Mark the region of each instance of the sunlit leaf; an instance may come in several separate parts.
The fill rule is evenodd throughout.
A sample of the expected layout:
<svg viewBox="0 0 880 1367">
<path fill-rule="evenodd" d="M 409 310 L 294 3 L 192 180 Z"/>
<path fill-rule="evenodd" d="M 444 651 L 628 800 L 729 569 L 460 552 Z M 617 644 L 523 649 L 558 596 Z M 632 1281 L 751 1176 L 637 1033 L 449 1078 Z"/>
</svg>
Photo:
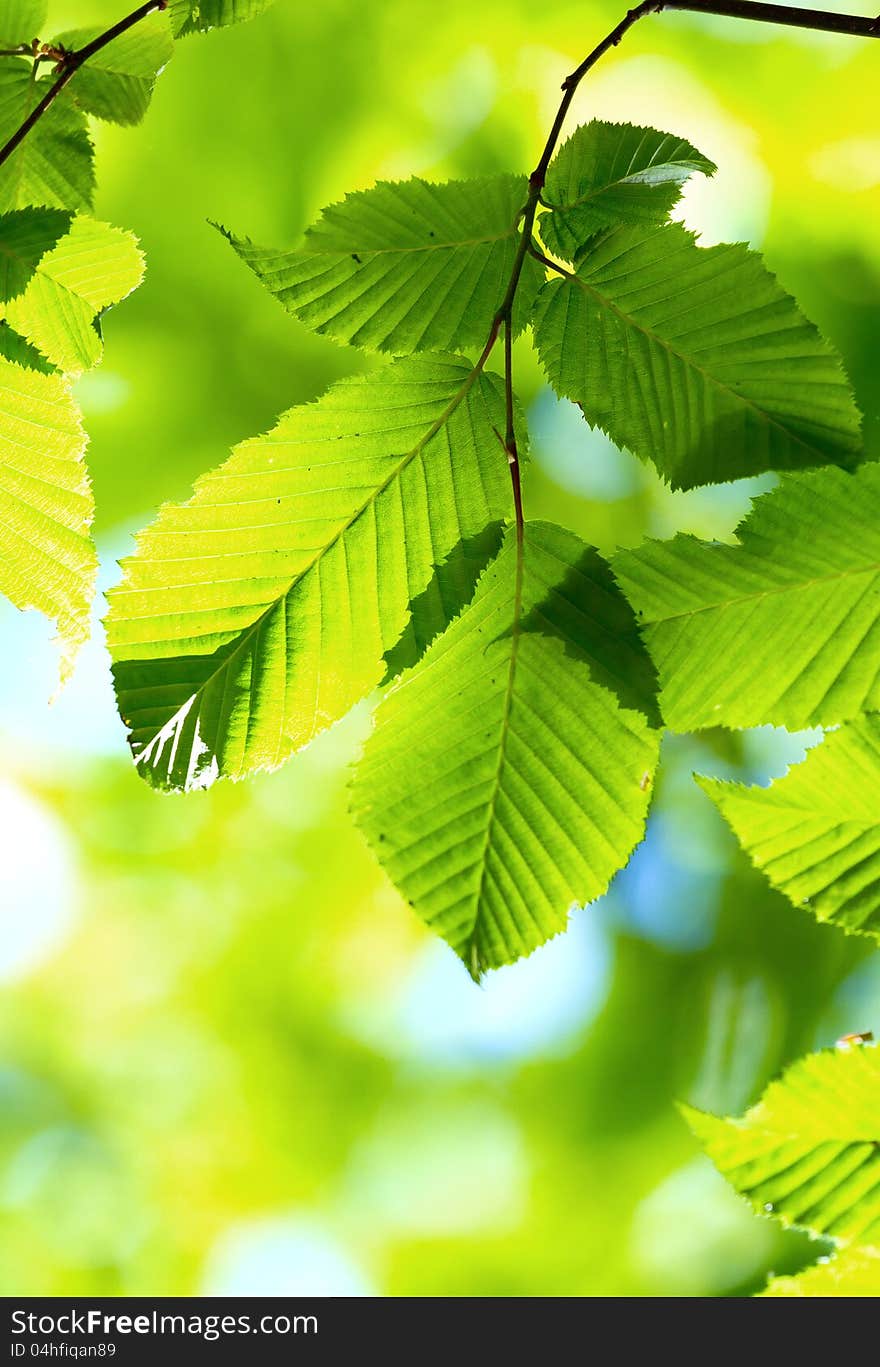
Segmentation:
<svg viewBox="0 0 880 1367">
<path fill-rule="evenodd" d="M 36 608 L 56 622 L 59 636 L 62 681 L 70 673 L 77 651 L 88 636 L 90 607 L 98 562 L 89 534 L 94 505 L 84 459 L 86 442 L 78 410 L 66 382 L 60 376 L 39 374 L 0 358 L 0 590 L 19 608 Z"/>
<path fill-rule="evenodd" d="M 778 489 L 757 499 L 738 531 L 739 545 L 707 544 L 685 534 L 666 542 L 649 542 L 614 557 L 615 574 L 636 610 L 659 673 L 663 716 L 673 730 L 688 731 L 710 726 L 747 727 L 771 723 L 795 729 L 816 725 L 831 725 L 880 708 L 880 466 L 868 463 L 851 475 L 833 468 L 786 478 Z"/>
<path fill-rule="evenodd" d="M 814 1054 L 794 1063 L 742 1119 L 724 1119 L 687 1109 L 685 1113 L 691 1127 L 718 1168 L 758 1212 L 772 1214 L 783 1223 L 834 1239 L 841 1247 L 854 1245 L 880 1255 L 880 1052 L 870 1044 L 855 1044 Z"/>
<path fill-rule="evenodd" d="M 108 628 L 119 704 L 140 769 L 153 783 L 174 788 L 203 786 L 219 775 L 236 776 L 277 765 L 343 714 L 384 676 L 386 652 L 401 638 L 412 600 L 427 587 L 436 564 L 462 541 L 511 509 L 507 462 L 497 431 L 505 417 L 500 382 L 455 358 L 429 357 L 392 364 L 376 374 L 341 381 L 315 404 L 292 409 L 269 435 L 240 445 L 223 467 L 199 480 L 190 503 L 164 507 L 155 525 L 141 535 L 121 586 L 112 592 Z"/>
<path fill-rule="evenodd" d="M 535 343 L 555 391 L 579 403 L 589 422 L 603 429 L 616 443 L 653 462 L 674 487 L 683 488 L 765 472 L 829 464 L 854 465 L 861 449 L 860 418 L 839 358 L 766 269 L 758 255 L 737 244 L 702 249 L 678 223 L 655 228 L 620 228 L 593 243 L 574 273 L 545 283 L 535 309 Z"/>
<path fill-rule="evenodd" d="M 285 308 L 314 330 L 356 345 L 397 354 L 483 345 L 507 287 L 519 241 L 519 215 L 527 196 L 526 177 L 502 176 L 435 184 L 416 178 L 402 182 L 382 182 L 325 209 L 319 221 L 307 231 L 302 248 L 286 252 L 263 248 L 226 234 L 240 256 Z M 544 274 L 531 257 L 524 266 L 515 322 L 522 327 Z"/>
<path fill-rule="evenodd" d="M 717 806 L 758 868 L 796 905 L 806 906 L 818 919 L 880 938 L 880 716 L 870 715 L 831 733 L 785 776 L 766 789 L 704 779 L 698 780 Z"/>
<path fill-rule="evenodd" d="M 87 369 L 101 359 L 102 343 L 95 319 L 105 309 L 124 298 L 141 282 L 144 261 L 133 235 L 103 224 L 58 210 L 24 209 L 0 217 L 0 316 L 57 367 L 71 374 Z"/>
<path fill-rule="evenodd" d="M 384 699 L 354 780 L 353 812 L 391 878 L 431 928 L 448 940 L 474 976 L 522 956 L 566 927 L 571 907 L 600 897 L 642 836 L 659 743 L 653 720 L 653 676 L 630 611 L 599 554 L 570 533 L 549 524 L 528 523 L 520 582 L 514 532 L 510 531 L 499 556 L 482 577 L 472 603 Z"/>
<path fill-rule="evenodd" d="M 554 211 L 540 217 L 541 236 L 551 252 L 572 262 L 595 232 L 622 224 L 661 224 L 678 201 L 687 178 L 697 171 L 711 177 L 717 167 L 686 141 L 650 128 L 596 121 L 580 126 L 560 149 L 549 166 L 542 201 Z"/>
</svg>

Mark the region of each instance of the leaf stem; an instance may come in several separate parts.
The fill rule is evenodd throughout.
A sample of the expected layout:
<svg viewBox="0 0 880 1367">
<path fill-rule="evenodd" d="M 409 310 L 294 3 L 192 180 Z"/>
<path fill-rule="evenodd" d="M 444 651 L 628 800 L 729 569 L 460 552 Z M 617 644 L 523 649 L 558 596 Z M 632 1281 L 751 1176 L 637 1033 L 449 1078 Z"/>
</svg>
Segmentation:
<svg viewBox="0 0 880 1367">
<path fill-rule="evenodd" d="M 152 13 L 165 10 L 167 6 L 167 0 L 150 0 L 92 40 L 79 50 L 63 54 L 58 61 L 59 74 L 57 79 L 17 130 L 0 149 L 0 167 L 5 163 L 51 106 L 73 77 L 86 61 L 115 39 Z M 39 61 L 51 54 L 36 52 L 35 57 L 35 70 Z M 19 55 L 20 52 L 9 52 L 2 55 Z M 22 50 L 26 53 L 32 50 L 26 47 Z"/>
<path fill-rule="evenodd" d="M 510 469 L 515 509 L 517 540 L 521 557 L 524 528 L 524 520 L 521 485 L 521 476 L 515 429 L 515 414 L 512 373 L 512 328 L 509 319 L 505 321 L 504 342 L 504 370 L 505 392 L 506 426 L 504 443 Z"/>
<path fill-rule="evenodd" d="M 563 266 L 553 260 L 531 244 L 529 248 L 529 255 L 541 264 L 569 280 L 573 281 L 577 280 L 576 274 L 568 270 Z"/>
</svg>

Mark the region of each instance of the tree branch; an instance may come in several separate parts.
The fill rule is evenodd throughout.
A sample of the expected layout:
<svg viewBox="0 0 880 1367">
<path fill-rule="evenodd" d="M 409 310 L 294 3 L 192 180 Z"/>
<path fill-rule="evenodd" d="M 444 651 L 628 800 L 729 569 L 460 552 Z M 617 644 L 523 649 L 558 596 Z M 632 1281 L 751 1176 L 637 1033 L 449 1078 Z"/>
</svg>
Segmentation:
<svg viewBox="0 0 880 1367">
<path fill-rule="evenodd" d="M 617 46 L 629 30 L 644 16 L 669 10 L 694 12 L 866 38 L 880 38 L 880 16 L 871 18 L 769 3 L 758 0 L 683 0 L 641 0 L 562 83 L 563 97 L 539 162 L 529 181 L 539 192 L 543 187 L 546 173 L 573 98 L 583 78 L 610 48 Z"/>
<path fill-rule="evenodd" d="M 150 14 L 167 9 L 167 0 L 150 0 L 77 51 L 64 54 L 59 61 L 60 73 L 57 79 L 21 125 L 0 150 L 0 167 L 4 164 L 17 149 L 28 134 L 52 105 L 76 73 L 88 59 Z M 34 58 L 37 63 L 45 54 L 37 53 Z M 17 55 L 12 52 L 3 55 Z"/>
<path fill-rule="evenodd" d="M 562 82 L 563 95 L 539 161 L 530 176 L 528 198 L 521 212 L 520 241 L 503 301 L 493 320 L 488 339 L 478 365 L 482 366 L 493 348 L 503 324 L 505 339 L 505 385 L 507 424 L 505 444 L 512 481 L 517 533 L 517 582 L 521 585 L 524 523 L 520 474 L 513 419 L 512 356 L 512 312 L 526 256 L 530 254 L 543 264 L 563 274 L 568 274 L 536 249 L 532 240 L 532 231 L 547 172 L 574 96 L 583 78 L 610 49 L 617 46 L 629 30 L 643 17 L 666 10 L 694 12 L 866 38 L 880 38 L 880 17 L 870 18 L 770 3 L 759 0 L 641 0 Z"/>
</svg>

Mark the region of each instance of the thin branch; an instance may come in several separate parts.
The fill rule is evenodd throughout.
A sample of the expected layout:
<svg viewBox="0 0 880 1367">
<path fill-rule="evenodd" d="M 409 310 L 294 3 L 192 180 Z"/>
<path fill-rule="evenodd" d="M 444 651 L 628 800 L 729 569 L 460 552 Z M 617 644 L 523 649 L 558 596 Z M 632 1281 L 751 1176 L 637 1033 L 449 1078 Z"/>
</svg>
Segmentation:
<svg viewBox="0 0 880 1367">
<path fill-rule="evenodd" d="M 563 97 L 539 162 L 532 175 L 530 183 L 540 191 L 543 187 L 547 170 L 573 98 L 583 78 L 610 49 L 617 46 L 629 30 L 644 16 L 669 10 L 693 12 L 867 38 L 880 38 L 880 16 L 873 18 L 767 3 L 761 0 L 688 0 L 641 0 L 562 83 Z"/>
<path fill-rule="evenodd" d="M 523 566 L 523 535 L 524 523 L 519 462 L 515 439 L 512 373 L 512 313 L 526 257 L 530 255 L 547 267 L 564 275 L 570 274 L 537 250 L 532 239 L 532 232 L 548 169 L 577 89 L 585 76 L 607 52 L 618 45 L 629 30 L 644 16 L 669 10 L 694 12 L 866 38 L 880 38 L 880 16 L 871 18 L 748 0 L 641 0 L 565 79 L 562 85 L 563 94 L 539 161 L 529 178 L 528 198 L 520 214 L 520 240 L 505 295 L 492 323 L 486 345 L 477 364 L 481 369 L 493 348 L 503 324 L 505 336 L 505 387 L 507 422 L 505 444 L 513 487 L 517 536 L 517 605 L 515 623 L 519 613 Z"/>
<path fill-rule="evenodd" d="M 167 0 L 148 0 L 148 1 L 77 51 L 64 54 L 59 62 L 60 72 L 57 79 L 23 123 L 0 150 L 0 167 L 14 153 L 28 134 L 52 105 L 77 72 L 91 57 L 153 12 L 164 11 L 167 7 Z M 35 63 L 42 59 L 48 54 L 36 54 Z"/>
</svg>

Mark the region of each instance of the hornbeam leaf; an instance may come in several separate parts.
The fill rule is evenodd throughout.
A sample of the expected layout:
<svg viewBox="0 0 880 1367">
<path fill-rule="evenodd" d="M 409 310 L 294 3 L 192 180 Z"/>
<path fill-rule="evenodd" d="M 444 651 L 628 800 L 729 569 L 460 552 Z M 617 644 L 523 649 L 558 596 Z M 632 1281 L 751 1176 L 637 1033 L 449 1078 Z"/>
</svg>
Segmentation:
<svg viewBox="0 0 880 1367">
<path fill-rule="evenodd" d="M 142 533 L 121 585 L 112 593 L 107 625 L 119 705 L 140 770 L 153 784 L 173 788 L 205 786 L 220 774 L 234 777 L 277 765 L 343 714 L 384 676 L 386 653 L 402 635 L 411 601 L 427 587 L 434 568 L 458 543 L 509 512 L 510 492 L 506 458 L 498 432 L 505 422 L 501 382 L 454 357 L 426 357 L 391 364 L 380 372 L 339 382 L 317 403 L 290 410 L 270 435 L 243 443 L 220 469 L 200 479 L 188 504 L 165 507 L 153 527 Z"/>
<path fill-rule="evenodd" d="M 30 42 L 40 35 L 46 18 L 47 8 L 47 0 L 0 0 L 0 46 L 6 48 Z"/>
<path fill-rule="evenodd" d="M 599 897 L 642 837 L 659 739 L 653 727 L 653 673 L 641 647 L 634 618 L 600 555 L 563 528 L 529 522 L 519 569 L 514 531 L 509 531 L 499 556 L 481 578 L 473 602 L 386 696 L 353 782 L 353 809 L 357 820 L 393 881 L 431 928 L 448 940 L 474 976 L 526 954 L 565 928 L 571 908 Z"/>
<path fill-rule="evenodd" d="M 820 921 L 830 921 L 848 931 L 880 936 L 880 716 L 870 715 L 831 733 L 784 777 L 765 789 L 704 779 L 697 780 L 713 800 L 758 868 L 796 905 L 806 905 Z"/>
<path fill-rule="evenodd" d="M 179 37 L 198 32 L 204 32 L 215 27 L 223 27 L 255 18 L 263 13 L 273 4 L 275 0 L 171 0 L 168 8 L 173 33 Z"/>
<path fill-rule="evenodd" d="M 383 683 L 389 683 L 398 675 L 418 662 L 435 639 L 442 634 L 473 596 L 480 576 L 500 550 L 505 530 L 503 522 L 489 523 L 479 534 L 461 541 L 434 570 L 430 583 L 411 603 L 409 620 L 400 639 L 385 656 L 387 669 Z"/>
<path fill-rule="evenodd" d="M 101 359 L 102 343 L 96 324 L 97 315 L 135 289 L 143 277 L 144 261 L 133 235 L 92 220 L 57 210 L 24 209 L 0 217 L 0 317 L 44 355 L 49 362 L 71 375 L 88 368 Z"/>
<path fill-rule="evenodd" d="M 867 464 L 851 475 L 832 468 L 785 478 L 779 488 L 757 499 L 737 533 L 740 545 L 706 544 L 686 534 L 617 554 L 613 563 L 617 578 L 637 612 L 661 681 L 661 709 L 668 726 L 680 732 L 715 726 L 742 728 L 770 723 L 794 729 L 838 723 L 880 708 L 880 464 Z"/>
<path fill-rule="evenodd" d="M 758 1212 L 772 1214 L 786 1226 L 794 1226 L 832 1239 L 842 1248 L 854 1246 L 880 1255 L 880 1052 L 870 1044 L 855 1044 L 802 1058 L 767 1088 L 760 1102 L 741 1119 L 723 1119 L 685 1108 L 686 1119 L 717 1167 Z"/>
<path fill-rule="evenodd" d="M 757 474 L 833 463 L 852 467 L 861 452 L 860 419 L 838 356 L 765 268 L 759 256 L 739 244 L 700 249 L 693 236 L 677 223 L 655 228 L 619 228 L 596 240 L 573 274 L 546 282 L 535 307 L 535 342 L 547 374 L 556 392 L 579 403 L 590 423 L 603 429 L 613 441 L 654 463 L 675 488 L 685 488 Z"/>
<path fill-rule="evenodd" d="M 540 218 L 540 233 L 550 251 L 572 262 L 590 238 L 600 230 L 621 224 L 661 224 L 679 200 L 685 181 L 696 171 L 711 177 L 718 168 L 686 141 L 650 128 L 596 121 L 580 126 L 562 146 L 548 169 L 542 200 L 553 211 Z"/>
<path fill-rule="evenodd" d="M 61 207 L 75 210 L 90 208 L 94 191 L 93 149 L 88 133 L 86 117 L 67 91 L 58 97 L 0 170 L 0 212 L 27 206 Z M 32 81 L 30 63 L 16 59 L 4 59 L 0 65 L 0 145 L 4 144 L 17 130 L 49 88 L 51 77 Z"/>
<path fill-rule="evenodd" d="M 90 606 L 98 564 L 89 533 L 93 511 L 92 495 L 84 460 L 86 441 L 78 410 L 66 382 L 60 376 L 39 374 L 0 358 L 0 590 L 20 609 L 36 608 L 57 623 L 61 653 L 61 681 L 70 674 L 77 651 L 88 636 Z"/>
<path fill-rule="evenodd" d="M 766 1297 L 880 1297 L 880 1252 L 869 1249 L 850 1247 L 829 1258 L 824 1258 L 795 1276 L 772 1277 L 760 1296 Z"/>
<path fill-rule="evenodd" d="M 141 121 L 149 105 L 156 79 L 173 54 L 174 45 L 168 13 L 158 12 L 148 16 L 90 57 L 75 75 L 69 87 L 78 106 L 98 118 L 126 125 L 134 125 Z M 76 52 L 104 31 L 102 26 L 65 32 L 53 41 L 57 45 Z"/>
<path fill-rule="evenodd" d="M 267 250 L 223 231 L 237 252 L 284 307 L 312 329 L 355 345 L 398 354 L 482 345 L 506 290 L 520 238 L 518 217 L 528 194 L 524 176 L 500 175 L 476 180 L 433 184 L 417 178 L 402 182 L 382 182 L 325 209 L 317 223 L 307 230 L 303 247 L 293 251 Z M 516 329 L 523 327 L 544 272 L 528 257 L 521 278 L 514 317 Z"/>
</svg>

